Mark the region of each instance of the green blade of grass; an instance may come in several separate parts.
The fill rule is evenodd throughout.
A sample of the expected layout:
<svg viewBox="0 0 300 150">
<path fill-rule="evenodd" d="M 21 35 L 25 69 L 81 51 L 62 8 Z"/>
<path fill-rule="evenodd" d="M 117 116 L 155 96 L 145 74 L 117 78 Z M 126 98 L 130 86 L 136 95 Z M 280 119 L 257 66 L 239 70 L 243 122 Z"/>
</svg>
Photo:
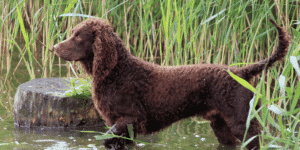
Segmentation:
<svg viewBox="0 0 300 150">
<path fill-rule="evenodd" d="M 234 74 L 229 70 L 226 72 L 228 72 L 230 76 L 246 88 L 252 91 L 253 93 L 258 94 L 255 88 L 249 83 L 245 80 Z"/>
<path fill-rule="evenodd" d="M 21 29 L 21 31 L 25 41 L 25 45 L 28 53 L 29 59 L 29 61 L 30 65 L 26 65 L 28 71 L 30 76 L 31 80 L 34 79 L 35 79 L 34 68 L 33 64 L 31 63 L 33 62 L 32 55 L 29 45 L 29 39 L 26 31 L 24 25 L 23 19 L 19 9 L 19 6 L 17 6 L 17 9 L 18 19 Z M 24 2 L 20 4 L 22 7 L 25 1 Z M 26 59 L 24 58 L 25 63 L 27 63 Z"/>
</svg>

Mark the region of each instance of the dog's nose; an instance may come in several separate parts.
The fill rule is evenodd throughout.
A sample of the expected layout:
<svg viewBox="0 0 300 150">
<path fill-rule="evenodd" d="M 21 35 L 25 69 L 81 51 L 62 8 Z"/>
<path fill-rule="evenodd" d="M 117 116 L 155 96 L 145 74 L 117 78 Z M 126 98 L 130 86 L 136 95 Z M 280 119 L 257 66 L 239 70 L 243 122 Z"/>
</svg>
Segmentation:
<svg viewBox="0 0 300 150">
<path fill-rule="evenodd" d="M 53 48 L 53 51 L 56 51 L 56 49 L 58 45 L 59 44 L 55 44 Z M 61 43 L 65 42 L 65 40 L 64 40 L 59 43 Z"/>
</svg>

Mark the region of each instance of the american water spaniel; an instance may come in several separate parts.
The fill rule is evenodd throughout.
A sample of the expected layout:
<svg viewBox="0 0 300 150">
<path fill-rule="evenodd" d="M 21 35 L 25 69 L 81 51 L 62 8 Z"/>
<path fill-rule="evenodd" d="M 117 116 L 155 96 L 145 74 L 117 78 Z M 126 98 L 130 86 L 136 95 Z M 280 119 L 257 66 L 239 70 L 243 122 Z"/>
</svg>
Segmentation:
<svg viewBox="0 0 300 150">
<path fill-rule="evenodd" d="M 88 74 L 93 77 L 92 86 L 92 97 L 95 107 L 101 116 L 111 128 L 106 133 L 129 137 L 127 125 L 132 123 L 134 130 L 134 134 L 149 134 L 160 130 L 167 127 L 178 120 L 192 116 L 200 116 L 212 122 L 210 124 L 219 142 L 225 145 L 235 145 L 238 139 L 242 141 L 245 133 L 247 117 L 249 110 L 249 103 L 254 94 L 249 90 L 240 84 L 229 75 L 228 69 L 236 75 L 249 82 L 254 77 L 270 67 L 277 61 L 283 59 L 287 52 L 289 44 L 287 33 L 283 28 L 279 26 L 271 19 L 270 20 L 275 26 L 279 34 L 279 43 L 277 48 L 270 57 L 245 67 L 230 67 L 226 65 L 204 64 L 185 65 L 168 67 L 162 66 L 144 61 L 130 54 L 117 34 L 113 32 L 113 28 L 106 20 L 97 18 L 89 18 L 76 26 L 72 31 L 72 36 L 68 39 L 54 46 L 55 51 L 57 56 L 68 61 L 79 61 Z M 258 134 L 260 133 L 258 120 L 254 119 L 250 123 L 250 127 L 247 133 L 246 140 L 252 137 L 256 136 L 247 146 L 248 149 L 260 149 Z M 125 149 L 130 142 L 121 138 L 111 138 L 103 141 L 106 149 Z"/>
</svg>

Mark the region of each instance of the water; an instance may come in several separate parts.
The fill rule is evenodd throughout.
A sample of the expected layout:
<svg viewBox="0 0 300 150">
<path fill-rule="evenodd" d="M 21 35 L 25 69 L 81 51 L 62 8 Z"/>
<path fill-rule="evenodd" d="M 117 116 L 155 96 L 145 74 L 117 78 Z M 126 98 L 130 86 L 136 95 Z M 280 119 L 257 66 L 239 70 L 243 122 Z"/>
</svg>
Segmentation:
<svg viewBox="0 0 300 150">
<path fill-rule="evenodd" d="M 104 132 L 108 130 L 103 127 L 93 128 L 47 128 L 43 127 L 29 128 L 24 128 L 14 127 L 12 115 L 4 119 L 1 117 L 0 132 L 0 149 L 45 149 L 49 150 L 70 149 L 98 150 L 105 149 L 101 141 L 97 141 L 94 137 L 95 135 L 99 135 L 99 133 L 86 133 L 80 131 L 97 131 Z M 131 149 L 143 150 L 180 149 L 187 150 L 196 149 L 236 149 L 231 147 L 224 147 L 220 146 L 212 130 L 209 126 L 208 122 L 204 121 L 200 118 L 193 117 L 188 119 L 182 120 L 163 130 L 161 132 L 146 136 L 140 135 L 137 138 L 138 140 L 151 143 L 151 145 L 147 145 L 137 142 L 135 146 L 131 147 Z M 4 116 L 5 116 L 3 109 L 2 110 L 0 116 Z"/>
</svg>

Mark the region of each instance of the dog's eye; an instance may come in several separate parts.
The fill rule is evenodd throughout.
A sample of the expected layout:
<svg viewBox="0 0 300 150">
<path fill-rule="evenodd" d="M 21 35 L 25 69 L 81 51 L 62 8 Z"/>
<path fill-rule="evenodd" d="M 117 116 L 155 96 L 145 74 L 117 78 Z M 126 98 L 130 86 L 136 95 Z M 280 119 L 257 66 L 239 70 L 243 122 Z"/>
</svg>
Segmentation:
<svg viewBox="0 0 300 150">
<path fill-rule="evenodd" d="M 76 36 L 76 40 L 81 40 L 81 36 Z"/>
</svg>

